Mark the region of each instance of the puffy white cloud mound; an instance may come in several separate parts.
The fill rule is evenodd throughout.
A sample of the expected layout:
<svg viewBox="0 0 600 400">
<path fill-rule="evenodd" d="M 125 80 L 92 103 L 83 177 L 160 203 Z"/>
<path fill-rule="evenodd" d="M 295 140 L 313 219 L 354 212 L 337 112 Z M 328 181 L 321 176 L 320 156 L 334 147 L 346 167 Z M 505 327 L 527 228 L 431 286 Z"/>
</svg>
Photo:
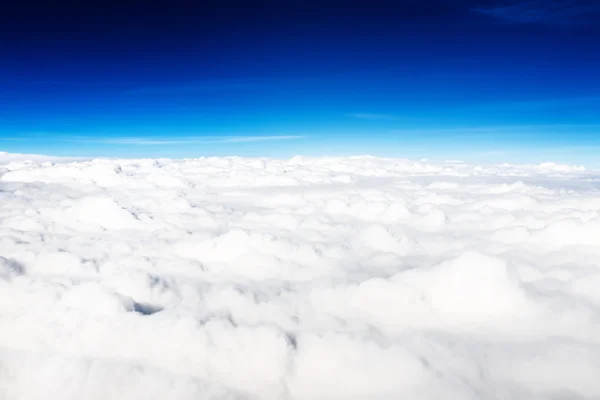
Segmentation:
<svg viewBox="0 0 600 400">
<path fill-rule="evenodd" d="M 269 159 L 207 158 L 176 160 L 71 160 L 1 153 L 0 158 L 0 400 L 41 399 L 334 399 L 600 399 L 600 174 L 578 166 L 552 164 L 475 166 L 460 162 L 432 163 L 370 157 Z"/>
</svg>

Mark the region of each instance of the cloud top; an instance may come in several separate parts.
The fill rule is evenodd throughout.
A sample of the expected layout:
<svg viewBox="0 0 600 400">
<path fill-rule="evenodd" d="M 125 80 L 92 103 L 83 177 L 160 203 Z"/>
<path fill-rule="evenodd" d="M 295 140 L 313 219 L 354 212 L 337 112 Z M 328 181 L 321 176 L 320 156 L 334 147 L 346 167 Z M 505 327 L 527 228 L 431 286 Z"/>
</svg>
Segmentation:
<svg viewBox="0 0 600 400">
<path fill-rule="evenodd" d="M 525 165 L 472 165 L 459 161 L 440 163 L 369 157 L 266 159 L 262 158 L 132 159 L 59 160 L 0 153 L 0 399 L 129 399 L 368 399 L 427 398 L 464 399 L 497 398 L 531 399 L 599 397 L 600 355 L 600 199 L 598 188 L 600 173 L 578 166 L 549 163 Z"/>
</svg>

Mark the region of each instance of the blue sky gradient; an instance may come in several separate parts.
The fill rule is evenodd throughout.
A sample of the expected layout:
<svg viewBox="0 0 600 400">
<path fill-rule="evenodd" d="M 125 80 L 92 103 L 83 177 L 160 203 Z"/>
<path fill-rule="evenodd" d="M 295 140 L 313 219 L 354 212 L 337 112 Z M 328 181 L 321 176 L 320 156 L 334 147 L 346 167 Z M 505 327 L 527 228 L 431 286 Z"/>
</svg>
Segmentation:
<svg viewBox="0 0 600 400">
<path fill-rule="evenodd" d="M 190 157 L 220 155 L 287 157 L 297 154 L 314 155 L 367 154 L 413 158 L 460 159 L 477 162 L 538 162 L 547 160 L 596 165 L 600 142 L 600 7 L 595 1 L 481 1 L 451 0 L 425 1 L 415 5 L 385 1 L 323 1 L 227 2 L 178 9 L 173 3 L 141 7 L 139 1 L 102 7 L 91 4 L 42 9 L 34 12 L 16 7 L 2 10 L 0 50 L 5 57 L 0 66 L 0 151 L 77 156 L 150 157 Z"/>
</svg>

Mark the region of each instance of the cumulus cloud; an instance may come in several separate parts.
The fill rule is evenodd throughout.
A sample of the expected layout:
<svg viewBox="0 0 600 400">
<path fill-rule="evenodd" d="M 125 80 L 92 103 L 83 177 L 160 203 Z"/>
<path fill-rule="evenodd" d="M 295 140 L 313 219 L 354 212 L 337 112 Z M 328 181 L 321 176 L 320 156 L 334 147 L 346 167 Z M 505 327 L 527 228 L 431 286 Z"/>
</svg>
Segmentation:
<svg viewBox="0 0 600 400">
<path fill-rule="evenodd" d="M 531 165 L 470 165 L 460 161 L 438 163 L 369 157 L 266 159 L 230 158 L 69 160 L 1 154 L 0 165 L 0 399 L 198 399 L 465 399 L 498 398 L 532 399 L 600 397 L 600 220 L 600 174 L 580 166 L 547 163 Z"/>
</svg>

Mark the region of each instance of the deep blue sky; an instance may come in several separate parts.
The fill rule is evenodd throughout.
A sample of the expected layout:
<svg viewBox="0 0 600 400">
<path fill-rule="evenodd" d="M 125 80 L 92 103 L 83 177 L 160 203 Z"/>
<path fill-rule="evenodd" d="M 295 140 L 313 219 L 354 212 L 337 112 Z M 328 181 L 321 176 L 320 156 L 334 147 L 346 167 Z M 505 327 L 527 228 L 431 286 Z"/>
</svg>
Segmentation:
<svg viewBox="0 0 600 400">
<path fill-rule="evenodd" d="M 370 154 L 417 158 L 447 158 L 477 161 L 555 161 L 594 164 L 600 151 L 600 2 L 577 0 L 422 0 L 418 2 L 330 0 L 219 1 L 198 3 L 172 1 L 162 3 L 137 1 L 35 4 L 30 2 L 0 5 L 0 150 L 61 155 L 181 157 L 212 155 L 289 156 L 296 154 Z"/>
</svg>

